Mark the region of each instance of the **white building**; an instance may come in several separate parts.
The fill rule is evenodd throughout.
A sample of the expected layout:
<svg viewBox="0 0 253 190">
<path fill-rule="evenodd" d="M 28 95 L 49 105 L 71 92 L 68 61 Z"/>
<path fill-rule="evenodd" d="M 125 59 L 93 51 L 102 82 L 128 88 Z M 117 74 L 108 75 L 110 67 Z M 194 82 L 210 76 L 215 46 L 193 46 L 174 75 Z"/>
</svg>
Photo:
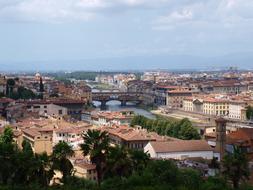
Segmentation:
<svg viewBox="0 0 253 190">
<path fill-rule="evenodd" d="M 246 106 L 245 102 L 241 101 L 231 101 L 229 105 L 229 113 L 228 117 L 231 119 L 242 120 L 246 120 L 246 112 L 245 108 Z"/>
<path fill-rule="evenodd" d="M 79 145 L 83 143 L 83 141 L 82 134 L 87 131 L 87 126 L 83 126 L 85 127 L 71 127 L 61 128 L 54 130 L 53 135 L 53 146 L 60 142 L 66 142 L 70 145 L 75 149 L 76 149 L 80 146 Z"/>
<path fill-rule="evenodd" d="M 178 140 L 176 141 L 172 141 L 158 142 L 160 141 L 149 142 L 144 148 L 144 152 L 146 152 L 150 154 L 151 158 L 156 159 L 170 159 L 183 160 L 183 159 L 200 157 L 202 158 L 211 160 L 214 156 L 214 152 L 213 148 L 210 147 L 206 141 L 202 140 Z"/>
<path fill-rule="evenodd" d="M 63 116 L 68 114 L 68 112 L 67 108 L 63 107 L 58 105 L 45 103 L 46 104 L 36 104 L 28 105 L 27 108 L 28 106 L 28 111 L 34 112 L 38 112 L 40 116 L 41 115 L 56 116 Z"/>
</svg>

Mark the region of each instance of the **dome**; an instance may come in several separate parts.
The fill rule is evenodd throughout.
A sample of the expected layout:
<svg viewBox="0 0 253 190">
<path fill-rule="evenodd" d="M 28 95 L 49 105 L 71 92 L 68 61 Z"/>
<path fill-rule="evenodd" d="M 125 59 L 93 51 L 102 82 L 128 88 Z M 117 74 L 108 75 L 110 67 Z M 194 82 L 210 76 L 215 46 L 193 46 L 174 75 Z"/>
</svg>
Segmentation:
<svg viewBox="0 0 253 190">
<path fill-rule="evenodd" d="M 40 77 L 41 76 L 40 73 L 36 73 L 35 76 L 36 77 Z"/>
</svg>

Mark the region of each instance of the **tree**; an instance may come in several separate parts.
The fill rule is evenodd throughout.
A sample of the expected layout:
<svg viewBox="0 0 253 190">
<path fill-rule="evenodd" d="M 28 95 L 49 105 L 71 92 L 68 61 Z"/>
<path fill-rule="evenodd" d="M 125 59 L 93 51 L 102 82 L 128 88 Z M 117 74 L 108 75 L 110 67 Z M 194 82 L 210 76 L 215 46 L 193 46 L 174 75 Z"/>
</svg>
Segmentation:
<svg viewBox="0 0 253 190">
<path fill-rule="evenodd" d="M 253 107 L 252 106 L 248 106 L 246 109 L 246 116 L 248 120 L 249 120 L 253 119 Z"/>
<path fill-rule="evenodd" d="M 33 164 L 35 163 L 34 154 L 31 145 L 28 141 L 24 140 L 22 143 L 22 151 L 17 151 L 16 154 L 16 169 L 13 175 L 13 183 L 16 184 L 29 184 L 30 181 L 31 183 L 31 178 L 35 177 L 34 174 L 35 169 L 36 171 L 36 166 Z"/>
<path fill-rule="evenodd" d="M 85 143 L 80 145 L 80 146 L 83 152 L 84 157 L 85 156 L 89 155 L 90 157 L 91 162 L 96 165 L 96 169 L 98 178 L 98 184 L 100 185 L 103 178 L 105 168 L 106 160 L 107 155 L 109 150 L 109 137 L 107 133 L 108 132 L 102 132 L 95 130 L 88 130 L 83 136 L 84 142 Z"/>
<path fill-rule="evenodd" d="M 7 184 L 11 178 L 15 170 L 16 166 L 14 163 L 15 159 L 15 155 L 16 151 L 15 147 L 13 143 L 13 133 L 11 128 L 8 127 L 4 129 L 4 133 L 0 136 L 0 175 L 0 183 Z"/>
<path fill-rule="evenodd" d="M 13 92 L 13 89 L 15 85 L 15 80 L 13 79 L 8 79 L 6 85 L 6 93 L 8 97 L 11 97 Z"/>
<path fill-rule="evenodd" d="M 7 144 L 14 142 L 13 141 L 13 132 L 11 128 L 10 127 L 6 127 L 4 130 L 3 134 L 0 138 L 0 142 Z"/>
<path fill-rule="evenodd" d="M 133 169 L 135 172 L 139 172 L 143 170 L 143 169 L 147 167 L 147 165 L 150 160 L 150 156 L 146 153 L 142 152 L 144 151 L 134 150 L 129 150 L 130 157 L 133 165 Z"/>
<path fill-rule="evenodd" d="M 35 161 L 36 169 L 35 173 L 36 179 L 33 180 L 36 181 L 43 186 L 48 186 L 51 179 L 52 179 L 54 175 L 53 166 L 52 168 L 52 163 L 49 156 L 45 153 L 41 153 L 43 154 L 35 154 Z"/>
<path fill-rule="evenodd" d="M 186 140 L 196 139 L 196 140 L 201 138 L 201 137 L 196 128 L 194 128 L 191 122 L 187 119 L 186 118 L 176 122 L 167 119 L 161 118 L 160 117 L 154 120 L 149 119 L 143 116 L 138 115 L 133 118 L 131 122 L 131 126 L 139 125 L 148 130 L 149 131 L 153 131 L 159 134 L 160 135 L 166 135 Z"/>
<path fill-rule="evenodd" d="M 52 158 L 53 156 L 53 169 L 57 169 L 61 171 L 63 175 L 63 180 L 64 182 L 69 175 L 70 177 L 73 169 L 73 166 L 69 159 L 68 158 L 74 155 L 74 152 L 71 146 L 67 143 L 63 141 L 64 142 L 60 142 L 54 146 L 53 151 Z"/>
<path fill-rule="evenodd" d="M 249 179 L 250 174 L 249 169 L 247 155 L 243 152 L 241 148 L 234 146 L 233 151 L 233 153 L 230 153 L 226 154 L 222 162 L 223 166 L 223 173 L 226 178 L 232 181 L 234 189 L 238 189 L 240 182 Z"/>
<path fill-rule="evenodd" d="M 133 164 L 128 151 L 124 146 L 116 146 L 114 147 L 110 147 L 106 160 L 106 169 L 105 176 L 111 177 L 114 176 L 125 177 L 130 175 L 132 171 Z"/>
</svg>

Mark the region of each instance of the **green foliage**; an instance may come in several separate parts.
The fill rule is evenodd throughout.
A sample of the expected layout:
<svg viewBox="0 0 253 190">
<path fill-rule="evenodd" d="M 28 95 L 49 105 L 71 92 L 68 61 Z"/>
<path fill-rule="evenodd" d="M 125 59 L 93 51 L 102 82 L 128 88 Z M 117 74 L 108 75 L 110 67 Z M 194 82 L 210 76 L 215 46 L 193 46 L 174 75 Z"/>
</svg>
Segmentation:
<svg viewBox="0 0 253 190">
<path fill-rule="evenodd" d="M 201 184 L 201 188 L 199 189 L 204 190 L 228 190 L 229 188 L 224 179 L 219 177 L 210 177 L 205 181 L 203 181 L 205 182 Z"/>
<path fill-rule="evenodd" d="M 30 90 L 23 87 L 18 87 L 17 92 L 13 92 L 13 88 L 11 91 L 10 89 L 8 94 L 7 92 L 7 97 L 17 100 L 18 99 L 34 99 L 38 97 L 33 93 L 34 92 Z"/>
<path fill-rule="evenodd" d="M 0 143 L 7 144 L 11 144 L 13 141 L 13 132 L 11 128 L 10 127 L 6 127 L 4 130 L 3 135 L 0 136 Z"/>
<path fill-rule="evenodd" d="M 38 155 L 33 153 L 32 148 L 29 142 L 25 141 L 22 143 L 23 149 L 20 151 L 14 142 L 13 137 L 13 133 L 11 128 L 6 127 L 3 134 L 0 137 L 0 184 L 6 185 L 11 184 L 14 186 L 17 185 L 17 187 L 10 189 L 19 189 L 18 186 L 28 186 L 32 184 L 32 183 L 36 183 L 40 186 L 48 187 L 49 182 L 53 175 L 52 170 L 50 170 L 49 162 L 49 158 L 46 154 Z"/>
<path fill-rule="evenodd" d="M 68 158 L 74 155 L 74 152 L 72 148 L 68 143 L 64 142 L 60 142 L 54 146 L 53 151 L 52 157 L 53 161 L 53 169 L 61 171 L 63 175 L 63 181 L 65 181 L 67 177 L 71 176 L 73 170 L 73 166 L 72 164 Z"/>
<path fill-rule="evenodd" d="M 253 107 L 252 106 L 248 106 L 246 110 L 246 116 L 248 120 L 249 120 L 253 119 Z"/>
<path fill-rule="evenodd" d="M 81 148 L 83 152 L 84 156 L 90 155 L 90 159 L 92 163 L 96 165 L 96 169 L 98 178 L 98 183 L 100 184 L 103 178 L 104 174 L 105 167 L 106 161 L 106 157 L 108 153 L 109 149 L 109 137 L 107 133 L 106 132 L 102 132 L 95 130 L 88 130 L 87 133 L 84 134 L 83 138 L 85 143 L 80 145 Z"/>
<path fill-rule="evenodd" d="M 63 72 L 53 73 L 49 75 L 52 76 L 56 78 L 58 80 L 62 80 L 60 81 L 71 79 L 71 78 L 79 80 L 90 80 L 95 81 L 96 76 L 101 75 L 109 75 L 120 74 L 117 72 L 97 72 L 81 71 L 77 71 L 75 72 L 67 73 Z M 135 74 L 140 77 L 141 73 L 133 73 Z M 126 72 L 122 72 L 127 74 L 129 74 Z"/>
<path fill-rule="evenodd" d="M 106 179 L 114 177 L 118 177 L 122 178 L 131 176 L 134 173 L 138 173 L 145 169 L 147 165 L 150 160 L 150 158 L 146 153 L 136 150 L 130 150 L 123 146 L 116 146 L 114 147 L 110 147 L 108 153 L 106 157 L 106 168 L 105 177 Z"/>
<path fill-rule="evenodd" d="M 185 140 L 200 139 L 200 135 L 197 130 L 193 127 L 191 122 L 187 119 L 183 119 L 180 121 L 172 121 L 165 119 L 159 118 L 155 120 L 152 120 L 140 115 L 138 115 L 133 118 L 131 122 L 131 126 L 139 125 L 148 130 L 148 131 L 152 131 L 156 132 L 161 135 L 165 135 Z"/>
<path fill-rule="evenodd" d="M 97 165 L 97 170 L 101 176 L 100 187 L 95 182 L 82 179 L 71 176 L 73 167 L 68 158 L 74 154 L 71 146 L 64 142 L 58 143 L 54 148 L 52 157 L 47 156 L 47 154 L 34 154 L 30 143 L 25 140 L 22 144 L 22 150 L 18 149 L 14 142 L 11 128 L 6 128 L 0 138 L 0 189 L 3 190 L 109 190 L 202 190 L 231 190 L 229 186 L 232 181 L 236 189 L 243 190 L 252 190 L 252 187 L 243 183 L 249 177 L 248 168 L 248 161 L 242 150 L 235 147 L 233 154 L 226 155 L 223 162 L 225 179 L 217 176 L 204 179 L 199 172 L 193 169 L 186 169 L 178 168 L 176 164 L 173 160 L 150 160 L 148 154 L 134 150 L 130 150 L 125 147 L 110 147 L 109 142 L 108 133 L 90 130 L 84 135 L 85 143 L 81 145 L 84 155 L 90 155 L 93 163 Z M 49 182 L 53 177 L 55 169 L 62 171 L 64 177 L 63 179 L 64 185 L 49 186 Z M 155 121 L 150 125 L 163 126 L 164 121 Z M 186 121 L 179 125 L 187 124 Z M 176 133 L 181 134 L 180 130 Z"/>
<path fill-rule="evenodd" d="M 244 182 L 249 179 L 250 174 L 247 156 L 242 150 L 241 148 L 234 146 L 233 153 L 230 153 L 226 154 L 223 160 L 223 168 L 224 168 L 223 172 L 225 177 L 229 180 L 231 180 L 235 189 L 238 189 L 239 185 L 240 182 Z"/>
</svg>

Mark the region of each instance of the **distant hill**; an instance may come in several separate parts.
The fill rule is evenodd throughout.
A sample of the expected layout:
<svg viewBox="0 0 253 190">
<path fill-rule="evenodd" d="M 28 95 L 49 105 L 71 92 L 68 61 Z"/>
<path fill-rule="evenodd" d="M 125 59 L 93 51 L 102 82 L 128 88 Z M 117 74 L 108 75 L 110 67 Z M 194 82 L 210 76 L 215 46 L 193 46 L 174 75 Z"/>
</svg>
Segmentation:
<svg viewBox="0 0 253 190">
<path fill-rule="evenodd" d="M 166 55 L 144 56 L 138 56 L 115 58 L 86 59 L 81 60 L 47 61 L 20 62 L 10 63 L 4 62 L 0 62 L 0 70 L 5 71 L 22 71 L 26 70 L 35 71 L 41 71 L 78 70 L 93 70 L 98 71 L 103 70 L 107 71 L 112 70 L 140 70 L 155 69 L 178 70 L 201 70 L 206 69 L 210 70 L 217 69 L 223 69 L 231 66 L 240 68 L 241 69 L 253 69 L 253 53 L 237 53 L 223 56 L 215 57 L 202 57 L 186 55 Z"/>
</svg>

